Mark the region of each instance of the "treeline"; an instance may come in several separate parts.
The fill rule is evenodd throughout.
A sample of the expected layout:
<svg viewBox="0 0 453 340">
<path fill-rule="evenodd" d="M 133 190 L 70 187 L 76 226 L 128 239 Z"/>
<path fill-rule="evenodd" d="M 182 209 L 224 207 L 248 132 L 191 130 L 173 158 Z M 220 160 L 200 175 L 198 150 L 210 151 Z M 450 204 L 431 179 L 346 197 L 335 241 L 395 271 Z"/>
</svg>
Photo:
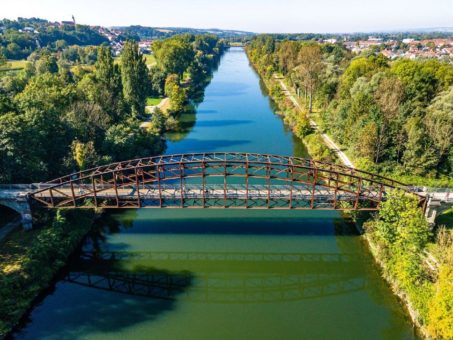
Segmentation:
<svg viewBox="0 0 453 340">
<path fill-rule="evenodd" d="M 369 53 L 354 57 L 340 44 L 319 44 L 315 42 L 276 41 L 272 36 L 257 36 L 248 46 L 249 56 L 261 74 L 269 79 L 275 73 L 280 73 L 299 95 L 301 103 L 305 105 L 308 114 L 317 111 L 313 116 L 336 141 L 345 147 L 359 168 L 389 174 L 410 181 L 427 183 L 427 177 L 436 180 L 436 184 L 447 185 L 453 171 L 453 65 L 436 60 L 414 60 L 400 59 L 392 62 L 380 54 Z M 305 114 L 297 114 L 294 119 L 300 126 L 307 127 Z M 310 130 L 301 128 L 301 137 Z"/>
<path fill-rule="evenodd" d="M 176 35 L 189 34 L 197 35 L 214 34 L 218 37 L 223 38 L 230 38 L 244 36 L 252 36 L 254 33 L 230 30 L 212 29 L 179 28 L 175 27 L 163 28 L 165 27 L 151 27 L 136 25 L 130 26 L 116 27 L 112 28 L 117 32 L 119 32 L 121 36 L 129 39 L 133 39 L 137 41 L 141 40 L 170 38 Z"/>
<path fill-rule="evenodd" d="M 381 39 L 384 41 L 388 41 L 393 40 L 400 41 L 404 39 L 413 39 L 417 40 L 434 39 L 444 39 L 453 37 L 453 32 L 444 31 L 446 32 L 433 32 L 427 31 L 425 32 L 377 32 L 355 33 L 281 33 L 269 34 L 269 36 L 277 41 L 321 41 L 329 39 L 335 39 L 340 42 L 345 40 L 352 41 L 368 40 L 370 36 Z M 249 35 L 248 38 L 253 38 L 253 35 Z"/>
<path fill-rule="evenodd" d="M 7 20 L 9 19 L 0 20 L 0 54 L 9 59 L 17 60 L 26 58 L 36 50 L 46 47 L 52 50 L 57 49 L 62 46 L 77 45 L 83 46 L 88 45 L 99 45 L 103 43 L 108 43 L 107 39 L 89 26 L 79 25 L 62 25 L 44 20 L 40 19 L 26 19 L 20 18 L 16 21 Z"/>
<path fill-rule="evenodd" d="M 167 96 L 170 100 L 170 108 L 165 114 L 158 111 L 154 114 L 153 121 L 154 125 L 163 125 L 168 129 L 174 128 L 176 123 L 177 116 L 182 112 L 193 109 L 191 106 L 191 100 L 197 101 L 202 94 L 202 92 L 211 78 L 212 72 L 217 65 L 223 52 L 227 47 L 226 42 L 213 35 L 201 35 L 183 34 L 166 39 L 154 42 L 152 48 L 157 64 L 150 69 L 153 96 Z"/>
<path fill-rule="evenodd" d="M 92 67 L 86 68 L 74 67 L 67 63 L 65 53 L 52 53 L 46 49 L 37 52 L 22 72 L 3 72 L 0 78 L 0 183 L 27 183 L 35 181 L 44 181 L 69 172 L 115 161 L 155 155 L 161 153 L 165 147 L 163 134 L 168 127 L 168 120 L 175 120 L 178 110 L 182 110 L 192 94 L 200 91 L 224 48 L 223 42 L 212 36 L 195 36 L 185 35 L 160 42 L 155 46 L 158 65 L 149 70 L 136 42 L 127 41 L 118 64 L 114 61 L 110 48 L 103 46 L 96 49 L 96 61 Z M 145 117 L 145 101 L 150 96 L 166 94 L 171 98 L 171 110 L 167 113 L 156 112 L 151 118 L 154 123 L 154 129 L 140 129 L 139 125 Z"/>
</svg>

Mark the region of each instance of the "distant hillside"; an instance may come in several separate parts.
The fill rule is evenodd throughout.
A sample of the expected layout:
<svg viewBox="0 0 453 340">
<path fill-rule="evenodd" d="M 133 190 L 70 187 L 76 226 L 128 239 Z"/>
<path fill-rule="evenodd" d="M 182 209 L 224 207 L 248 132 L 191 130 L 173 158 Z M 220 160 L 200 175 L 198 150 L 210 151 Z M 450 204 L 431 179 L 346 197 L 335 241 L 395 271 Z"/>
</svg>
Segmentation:
<svg viewBox="0 0 453 340">
<path fill-rule="evenodd" d="M 99 45 L 103 43 L 108 43 L 108 41 L 104 36 L 100 34 L 98 28 L 77 24 L 73 21 L 53 22 L 37 18 L 18 18 L 18 20 L 10 20 L 6 19 L 0 20 L 0 54 L 9 59 L 21 59 L 26 58 L 33 52 L 38 49 L 46 47 L 53 50 L 66 46 L 73 45 L 85 46 L 88 45 Z"/>
<path fill-rule="evenodd" d="M 136 25 L 132 26 L 118 26 L 110 28 L 123 36 L 137 40 L 157 39 L 170 37 L 174 35 L 187 33 L 196 34 L 205 34 L 210 33 L 222 38 L 235 38 L 255 35 L 251 32 L 233 30 L 211 29 L 197 29 L 193 28 L 171 27 L 148 27 Z"/>
</svg>

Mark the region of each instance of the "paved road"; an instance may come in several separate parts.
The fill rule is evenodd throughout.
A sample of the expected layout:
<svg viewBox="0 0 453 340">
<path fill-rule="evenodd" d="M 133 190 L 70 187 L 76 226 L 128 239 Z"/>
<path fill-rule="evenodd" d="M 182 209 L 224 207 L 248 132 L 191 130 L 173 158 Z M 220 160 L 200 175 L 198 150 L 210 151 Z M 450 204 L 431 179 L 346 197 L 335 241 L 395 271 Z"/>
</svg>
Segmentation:
<svg viewBox="0 0 453 340">
<path fill-rule="evenodd" d="M 340 159 L 343 164 L 349 167 L 354 168 L 353 164 L 347 156 L 332 140 L 327 134 L 321 132 L 319 127 L 317 123 L 309 117 L 310 126 L 319 133 L 327 146 L 331 151 L 335 153 L 338 158 Z M 278 80 L 283 90 L 283 92 L 293 103 L 300 111 L 304 111 L 302 107 L 301 107 L 299 103 L 290 91 L 286 85 L 280 77 L 274 76 L 274 78 Z"/>
</svg>

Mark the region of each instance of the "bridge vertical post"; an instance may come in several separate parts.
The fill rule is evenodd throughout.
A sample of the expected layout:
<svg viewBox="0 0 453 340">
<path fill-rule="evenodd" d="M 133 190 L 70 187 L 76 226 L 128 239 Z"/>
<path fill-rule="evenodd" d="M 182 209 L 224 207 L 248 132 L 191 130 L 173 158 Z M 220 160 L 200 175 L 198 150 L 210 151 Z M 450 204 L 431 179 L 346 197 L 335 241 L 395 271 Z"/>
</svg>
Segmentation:
<svg viewBox="0 0 453 340">
<path fill-rule="evenodd" d="M 333 207 L 334 211 L 336 209 L 337 201 L 338 188 L 339 176 L 338 172 L 335 172 L 335 182 L 334 199 Z M 329 186 L 330 188 L 330 185 Z"/>
<path fill-rule="evenodd" d="M 313 209 L 314 207 L 314 201 L 315 195 L 316 185 L 318 174 L 318 170 L 315 166 L 314 171 L 313 178 L 312 191 L 312 195 L 310 205 L 310 209 Z M 314 163 L 312 163 L 313 165 L 314 167 Z"/>
<path fill-rule="evenodd" d="M 266 172 L 267 190 L 267 207 L 269 210 L 270 206 L 270 184 L 271 170 L 269 162 L 269 159 L 268 162 L 266 165 Z"/>
<path fill-rule="evenodd" d="M 248 208 L 248 204 L 249 190 L 249 165 L 248 156 L 247 154 L 246 165 L 246 173 L 245 177 L 246 185 L 246 195 L 245 204 L 245 208 Z"/>
<path fill-rule="evenodd" d="M 161 209 L 162 207 L 162 192 L 160 176 L 160 167 L 158 164 L 156 167 L 156 172 L 158 185 L 159 197 L 159 205 Z"/>
<path fill-rule="evenodd" d="M 97 197 L 96 190 L 96 185 L 94 176 L 91 177 L 92 181 L 92 185 L 94 198 L 95 207 L 98 207 Z"/>
<path fill-rule="evenodd" d="M 361 190 L 362 183 L 362 179 L 360 176 L 358 182 L 358 187 L 356 193 L 356 197 L 354 205 L 354 210 L 357 210 L 358 206 L 359 199 Z"/>
<path fill-rule="evenodd" d="M 293 194 L 294 176 L 294 167 L 292 164 L 292 166 L 288 168 L 288 170 L 290 173 L 291 174 L 290 179 L 290 194 L 289 205 L 289 209 L 292 209 Z"/>
<path fill-rule="evenodd" d="M 117 209 L 119 206 L 119 200 L 117 184 L 117 172 L 115 171 L 113 171 L 114 188 L 115 192 L 116 201 Z"/>
<path fill-rule="evenodd" d="M 223 187 L 224 195 L 224 208 L 228 207 L 227 206 L 227 193 L 226 195 L 227 187 L 227 172 L 226 167 L 227 169 L 226 160 L 225 158 L 224 165 L 224 189 Z"/>
<path fill-rule="evenodd" d="M 74 209 L 76 206 L 76 202 L 74 188 L 73 182 L 74 181 L 70 180 L 71 191 L 73 204 Z"/>
<path fill-rule="evenodd" d="M 202 205 L 204 209 L 206 206 L 206 195 L 205 170 L 206 165 L 204 159 L 202 162 Z"/>
<path fill-rule="evenodd" d="M 49 191 L 51 203 L 51 207 L 54 208 L 55 206 L 54 202 L 53 189 L 51 188 L 49 188 Z"/>
<path fill-rule="evenodd" d="M 384 189 L 384 186 L 381 182 L 380 187 L 378 199 L 377 208 L 379 208 L 382 201 L 382 197 Z"/>
<path fill-rule="evenodd" d="M 184 166 L 181 161 L 179 165 L 181 166 L 179 166 L 180 174 L 179 172 L 180 178 L 180 207 L 183 208 L 184 206 L 184 201 L 183 184 L 183 180 Z"/>
<path fill-rule="evenodd" d="M 137 203 L 139 208 L 141 208 L 141 199 L 140 192 L 139 179 L 137 167 L 134 167 L 135 179 L 136 188 L 137 194 Z"/>
</svg>

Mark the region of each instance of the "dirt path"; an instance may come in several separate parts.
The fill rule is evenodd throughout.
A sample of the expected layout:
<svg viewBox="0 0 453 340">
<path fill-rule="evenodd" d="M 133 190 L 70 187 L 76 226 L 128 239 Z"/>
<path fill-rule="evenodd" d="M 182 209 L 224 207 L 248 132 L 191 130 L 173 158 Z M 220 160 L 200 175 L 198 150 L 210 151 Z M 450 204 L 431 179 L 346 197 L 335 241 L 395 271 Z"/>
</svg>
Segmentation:
<svg viewBox="0 0 453 340">
<path fill-rule="evenodd" d="M 339 146 L 334 143 L 330 137 L 326 134 L 321 132 L 319 127 L 317 123 L 309 117 L 309 122 L 312 128 L 318 132 L 324 141 L 326 145 L 341 161 L 345 165 L 349 167 L 354 168 L 353 164 L 347 156 L 340 148 Z M 299 103 L 290 91 L 286 85 L 280 77 L 274 76 L 274 77 L 280 84 L 283 90 L 283 92 L 293 103 L 301 112 L 303 109 Z"/>
</svg>

